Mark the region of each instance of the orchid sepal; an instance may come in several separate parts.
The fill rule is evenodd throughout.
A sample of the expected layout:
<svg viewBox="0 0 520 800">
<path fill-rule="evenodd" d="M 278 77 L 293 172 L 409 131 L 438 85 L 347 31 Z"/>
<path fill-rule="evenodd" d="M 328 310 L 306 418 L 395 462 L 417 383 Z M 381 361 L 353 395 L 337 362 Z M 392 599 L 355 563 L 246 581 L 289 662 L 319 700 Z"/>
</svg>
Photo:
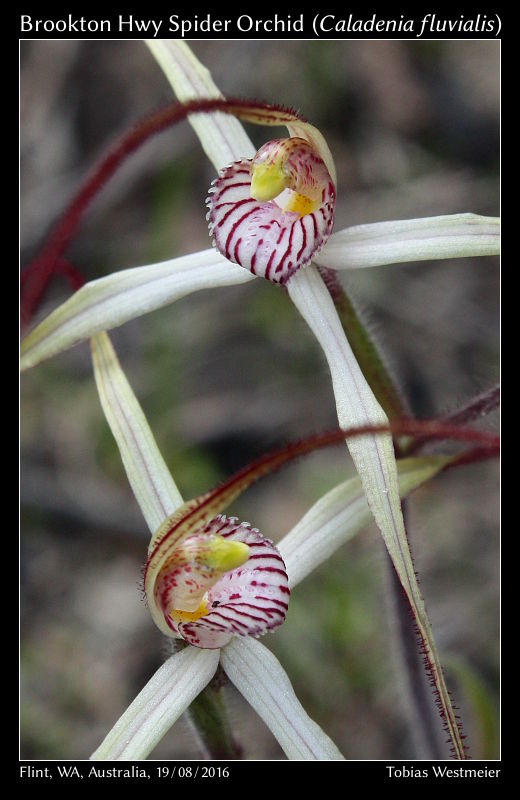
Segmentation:
<svg viewBox="0 0 520 800">
<path fill-rule="evenodd" d="M 127 761 L 145 759 L 179 717 L 184 713 L 191 703 L 212 679 L 218 667 L 219 661 L 218 652 L 185 647 L 165 661 L 129 706 L 90 758 L 94 760 Z"/>
<path fill-rule="evenodd" d="M 500 254 L 500 218 L 468 213 L 455 214 L 371 223 L 349 227 L 332 234 L 328 242 L 326 251 L 317 255 L 315 264 L 337 270 L 346 270 L 368 268 L 391 264 L 496 255 Z"/>
</svg>

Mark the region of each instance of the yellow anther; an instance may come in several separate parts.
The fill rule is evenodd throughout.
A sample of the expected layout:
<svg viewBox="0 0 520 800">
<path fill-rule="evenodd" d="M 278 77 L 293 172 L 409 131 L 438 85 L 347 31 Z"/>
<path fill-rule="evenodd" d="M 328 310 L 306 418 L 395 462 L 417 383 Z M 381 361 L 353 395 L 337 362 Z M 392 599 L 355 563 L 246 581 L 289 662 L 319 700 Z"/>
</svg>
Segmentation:
<svg viewBox="0 0 520 800">
<path fill-rule="evenodd" d="M 249 546 L 243 542 L 226 539 L 216 534 L 205 542 L 198 555 L 197 560 L 199 563 L 223 573 L 234 569 L 245 563 L 249 557 Z"/>
<path fill-rule="evenodd" d="M 274 198 L 280 194 L 288 185 L 288 180 L 280 165 L 275 163 L 268 164 L 258 163 L 251 166 L 251 186 L 250 193 L 252 198 L 261 202 L 265 202 Z"/>
</svg>

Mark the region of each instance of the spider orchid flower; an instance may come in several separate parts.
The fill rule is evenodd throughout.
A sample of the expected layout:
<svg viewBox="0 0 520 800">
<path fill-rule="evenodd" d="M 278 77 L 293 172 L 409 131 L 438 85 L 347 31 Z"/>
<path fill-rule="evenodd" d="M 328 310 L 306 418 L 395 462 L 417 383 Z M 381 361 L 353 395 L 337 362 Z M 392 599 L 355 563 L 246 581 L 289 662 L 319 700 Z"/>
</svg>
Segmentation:
<svg viewBox="0 0 520 800">
<path fill-rule="evenodd" d="M 208 198 L 208 220 L 216 248 L 158 264 L 124 270 L 85 285 L 30 332 L 22 343 L 22 368 L 28 368 L 70 346 L 198 290 L 242 283 L 261 277 L 286 286 L 288 294 L 318 340 L 330 369 L 340 427 L 344 429 L 366 425 L 383 426 L 389 422 L 358 364 L 319 268 L 340 270 L 419 260 L 498 254 L 499 220 L 470 214 L 378 223 L 332 232 L 336 186 L 334 162 L 321 132 L 281 106 L 225 100 L 207 72 L 184 42 L 157 40 L 147 42 L 181 103 L 192 103 L 188 117 L 218 173 Z M 464 758 L 464 746 L 439 661 L 431 629 L 413 567 L 400 506 L 399 475 L 390 432 L 371 433 L 347 442 L 368 502 L 415 617 L 447 730 L 457 757 Z M 165 601 L 156 611 L 157 623 L 179 633 L 203 627 L 210 618 L 209 602 L 221 580 L 200 587 L 192 613 L 204 612 L 195 621 L 171 616 L 177 601 L 162 585 Z M 270 126 L 286 125 L 290 138 L 270 140 L 257 153 L 238 120 Z M 156 527 L 164 521 L 169 511 L 156 520 Z"/>
<path fill-rule="evenodd" d="M 91 339 L 94 373 L 103 410 L 119 448 L 132 489 L 152 533 L 143 581 L 150 612 L 159 629 L 169 638 L 183 638 L 188 644 L 169 658 L 144 687 L 93 754 L 94 760 L 130 760 L 146 758 L 171 726 L 212 679 L 220 662 L 223 670 L 272 731 L 289 759 L 343 760 L 340 750 L 302 708 L 281 664 L 256 638 L 283 623 L 290 590 L 368 523 L 371 516 L 359 478 L 354 477 L 330 491 L 316 503 L 275 547 L 255 529 L 219 513 L 257 479 L 304 450 L 297 442 L 291 455 L 284 451 L 261 458 L 221 486 L 185 504 L 160 453 L 141 408 L 123 372 L 107 334 L 101 333 Z M 437 455 L 399 461 L 399 486 L 404 496 L 442 470 L 453 457 Z"/>
<path fill-rule="evenodd" d="M 132 488 L 152 533 L 144 575 L 145 592 L 152 618 L 165 636 L 184 639 L 189 644 L 166 661 L 111 730 L 92 758 L 96 760 L 130 760 L 144 758 L 214 676 L 219 663 L 275 734 L 289 758 L 334 759 L 344 758 L 328 736 L 310 719 L 298 701 L 283 668 L 267 649 L 253 638 L 279 625 L 284 619 L 289 596 L 288 577 L 280 552 L 254 529 L 217 513 L 253 480 L 248 476 L 224 490 L 218 489 L 185 504 L 158 450 L 143 412 L 123 372 L 107 335 L 98 333 L 91 341 L 94 372 L 103 410 L 117 442 Z M 431 474 L 441 468 L 436 463 Z"/>
</svg>

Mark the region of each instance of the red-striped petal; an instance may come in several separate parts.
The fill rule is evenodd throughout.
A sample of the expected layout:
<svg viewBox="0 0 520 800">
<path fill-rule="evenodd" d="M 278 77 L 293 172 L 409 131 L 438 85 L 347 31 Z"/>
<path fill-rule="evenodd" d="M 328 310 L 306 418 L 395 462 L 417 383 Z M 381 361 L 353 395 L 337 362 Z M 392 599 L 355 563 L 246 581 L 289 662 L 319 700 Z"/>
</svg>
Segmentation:
<svg viewBox="0 0 520 800">
<path fill-rule="evenodd" d="M 309 263 L 324 245 L 332 231 L 335 201 L 335 188 L 323 162 L 308 143 L 296 138 L 270 142 L 259 151 L 253 160 L 240 160 L 223 169 L 213 184 L 207 199 L 209 227 L 215 246 L 225 257 L 257 275 L 278 283 L 284 283 L 301 267 Z M 278 159 L 284 153 L 283 168 L 290 186 L 275 200 L 261 202 L 251 197 L 251 167 L 253 163 L 264 163 L 272 151 Z M 284 211 L 278 203 L 297 193 L 311 200 L 314 210 L 302 215 L 293 211 Z"/>
</svg>

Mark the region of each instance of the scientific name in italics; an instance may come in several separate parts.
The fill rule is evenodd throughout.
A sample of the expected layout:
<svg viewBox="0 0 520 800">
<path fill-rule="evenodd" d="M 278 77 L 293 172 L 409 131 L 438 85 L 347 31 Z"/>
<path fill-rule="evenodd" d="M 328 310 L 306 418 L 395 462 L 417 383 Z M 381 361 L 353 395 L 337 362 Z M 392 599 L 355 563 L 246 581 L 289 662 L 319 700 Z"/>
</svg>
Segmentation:
<svg viewBox="0 0 520 800">
<path fill-rule="evenodd" d="M 376 14 L 364 17 L 353 14 L 340 15 L 310 11 L 294 16 L 276 13 L 270 16 L 256 17 L 246 14 L 228 18 L 217 16 L 213 13 L 185 16 L 175 13 L 163 18 L 150 18 L 138 17 L 132 14 L 121 14 L 108 18 L 88 18 L 71 14 L 65 15 L 61 18 L 37 18 L 29 14 L 21 14 L 21 34 L 49 33 L 82 34 L 142 34 L 153 38 L 173 34 L 181 38 L 201 34 L 232 36 L 239 34 L 293 34 L 313 35 L 317 38 L 333 35 L 396 34 L 405 35 L 410 38 L 420 38 L 433 35 L 478 34 L 498 36 L 501 29 L 501 21 L 498 15 L 475 14 L 471 16 L 461 14 L 451 17 L 430 13 L 412 18 L 402 15 L 384 18 Z"/>
</svg>

